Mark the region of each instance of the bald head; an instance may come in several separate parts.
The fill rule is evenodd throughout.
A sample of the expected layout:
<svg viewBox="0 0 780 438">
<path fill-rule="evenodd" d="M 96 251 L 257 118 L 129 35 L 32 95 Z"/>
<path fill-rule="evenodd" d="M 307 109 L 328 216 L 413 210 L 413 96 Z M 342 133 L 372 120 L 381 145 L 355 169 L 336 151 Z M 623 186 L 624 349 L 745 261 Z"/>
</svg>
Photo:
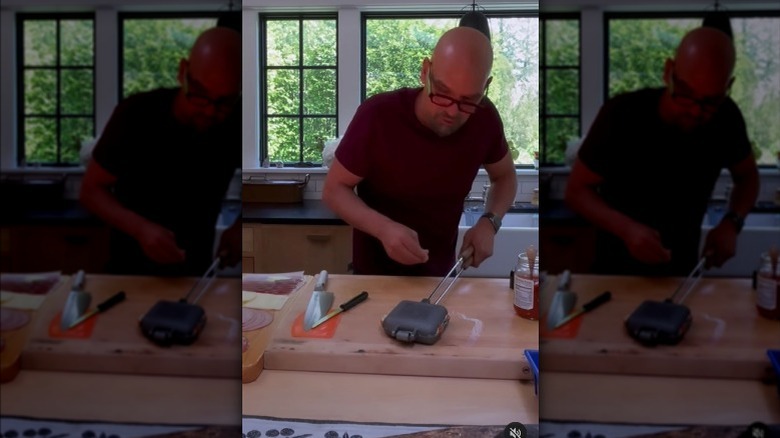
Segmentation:
<svg viewBox="0 0 780 438">
<path fill-rule="evenodd" d="M 234 30 L 224 27 L 215 27 L 205 31 L 199 36 L 191 49 L 189 56 L 189 73 L 205 86 L 220 83 L 228 83 L 232 86 L 239 86 L 241 79 L 241 35 Z"/>
<path fill-rule="evenodd" d="M 729 80 L 733 72 L 735 61 L 735 51 L 731 39 L 722 31 L 708 27 L 699 27 L 687 33 L 683 38 L 677 49 L 675 57 L 675 73 L 690 83 L 700 83 L 707 88 L 722 88 Z"/>
<path fill-rule="evenodd" d="M 472 73 L 484 83 L 490 75 L 493 59 L 493 51 L 489 39 L 481 32 L 471 27 L 456 27 L 445 32 L 439 40 L 434 49 L 431 60 L 437 69 L 452 71 L 467 71 Z"/>
</svg>

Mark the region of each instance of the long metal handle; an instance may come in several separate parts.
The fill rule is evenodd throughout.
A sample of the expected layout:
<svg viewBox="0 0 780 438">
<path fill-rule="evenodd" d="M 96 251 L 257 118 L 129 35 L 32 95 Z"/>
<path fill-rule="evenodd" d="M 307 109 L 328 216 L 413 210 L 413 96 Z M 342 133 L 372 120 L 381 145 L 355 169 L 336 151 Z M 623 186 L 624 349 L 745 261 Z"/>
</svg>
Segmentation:
<svg viewBox="0 0 780 438">
<path fill-rule="evenodd" d="M 685 300 L 690 292 L 699 281 L 703 273 L 703 266 L 706 260 L 706 257 L 702 257 L 698 263 L 693 269 L 688 276 L 678 287 L 670 299 L 673 302 L 680 304 Z M 683 291 L 682 295 L 678 300 L 677 298 L 678 294 Z"/>
<path fill-rule="evenodd" d="M 216 276 L 216 271 L 220 261 L 220 257 L 217 257 L 208 269 L 202 278 L 197 281 L 185 298 L 185 300 L 191 304 L 195 304 L 201 297 L 208 288 Z M 194 299 L 190 298 L 197 292 L 197 294 Z"/>
<path fill-rule="evenodd" d="M 434 295 L 440 288 L 445 281 L 455 272 L 456 274 L 453 279 L 435 302 L 434 304 L 438 304 L 444 297 L 455 282 L 470 263 L 474 251 L 473 247 L 468 247 L 460 256 L 455 264 L 447 274 L 442 279 L 424 302 L 429 302 Z"/>
</svg>

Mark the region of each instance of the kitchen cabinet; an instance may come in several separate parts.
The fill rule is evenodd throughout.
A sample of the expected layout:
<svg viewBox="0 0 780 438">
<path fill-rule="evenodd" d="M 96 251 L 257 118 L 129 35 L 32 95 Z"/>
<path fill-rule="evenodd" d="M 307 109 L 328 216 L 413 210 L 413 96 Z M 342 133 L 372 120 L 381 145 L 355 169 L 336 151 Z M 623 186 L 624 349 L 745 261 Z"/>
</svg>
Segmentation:
<svg viewBox="0 0 780 438">
<path fill-rule="evenodd" d="M 543 221 L 543 225 L 539 229 L 540 268 L 550 274 L 557 274 L 567 269 L 574 273 L 589 273 L 592 265 L 595 251 L 595 228 L 585 225 L 557 224 Z"/>
<path fill-rule="evenodd" d="M 82 269 L 90 273 L 102 273 L 109 256 L 109 227 L 90 225 L 17 225 L 2 227 L 2 270 L 6 272 L 31 272 L 60 271 L 69 274 Z"/>
<path fill-rule="evenodd" d="M 345 225 L 307 225 L 279 224 L 243 224 L 242 245 L 244 272 L 266 272 L 264 273 L 303 271 L 307 274 L 313 275 L 324 269 L 333 274 L 348 274 L 352 256 L 352 228 Z M 247 269 L 250 265 L 253 269 Z"/>
</svg>

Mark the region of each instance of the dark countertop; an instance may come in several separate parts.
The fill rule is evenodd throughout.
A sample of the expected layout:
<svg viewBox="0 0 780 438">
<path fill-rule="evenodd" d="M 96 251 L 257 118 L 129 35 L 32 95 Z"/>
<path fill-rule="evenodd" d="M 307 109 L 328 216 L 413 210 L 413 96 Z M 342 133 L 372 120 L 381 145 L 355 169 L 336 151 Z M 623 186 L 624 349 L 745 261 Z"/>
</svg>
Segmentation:
<svg viewBox="0 0 780 438">
<path fill-rule="evenodd" d="M 26 225 L 61 225 L 84 226 L 100 226 L 104 224 L 100 219 L 90 213 L 76 200 L 62 200 L 62 201 L 51 203 L 44 205 L 31 205 L 17 204 L 4 208 L 2 214 L 0 214 L 0 224 L 5 226 Z"/>
<path fill-rule="evenodd" d="M 243 203 L 242 208 L 242 220 L 246 223 L 317 225 L 347 225 L 320 200 L 305 200 L 301 203 Z M 538 213 L 538 207 L 527 203 L 519 203 L 509 211 L 515 213 Z"/>
<path fill-rule="evenodd" d="M 88 211 L 76 200 L 67 199 L 58 201 L 32 205 L 28 203 L 5 205 L 0 216 L 0 225 L 11 226 L 27 225 L 32 226 L 42 225 L 51 226 L 84 226 L 99 227 L 105 225 L 103 221 Z M 225 201 L 225 206 L 239 205 L 239 201 Z"/>
<path fill-rule="evenodd" d="M 287 224 L 310 225 L 346 225 L 346 223 L 342 220 L 333 212 L 320 200 L 310 200 L 304 199 L 302 203 L 242 203 L 242 223 Z"/>
</svg>

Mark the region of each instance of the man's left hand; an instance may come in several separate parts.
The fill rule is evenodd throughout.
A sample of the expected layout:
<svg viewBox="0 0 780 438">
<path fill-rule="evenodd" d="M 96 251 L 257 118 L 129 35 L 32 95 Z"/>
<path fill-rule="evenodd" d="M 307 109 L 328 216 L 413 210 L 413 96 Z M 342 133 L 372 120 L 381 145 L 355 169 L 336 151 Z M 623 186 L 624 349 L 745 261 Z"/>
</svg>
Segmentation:
<svg viewBox="0 0 780 438">
<path fill-rule="evenodd" d="M 465 233 L 461 247 L 461 252 L 466 248 L 473 247 L 474 249 L 470 266 L 477 267 L 485 260 L 493 254 L 495 231 L 491 223 L 486 219 L 481 219 Z"/>
<path fill-rule="evenodd" d="M 705 244 L 702 253 L 707 256 L 705 267 L 709 268 L 713 266 L 720 267 L 735 255 L 736 251 L 737 231 L 733 224 L 722 222 L 708 232 L 705 240 Z"/>
</svg>

